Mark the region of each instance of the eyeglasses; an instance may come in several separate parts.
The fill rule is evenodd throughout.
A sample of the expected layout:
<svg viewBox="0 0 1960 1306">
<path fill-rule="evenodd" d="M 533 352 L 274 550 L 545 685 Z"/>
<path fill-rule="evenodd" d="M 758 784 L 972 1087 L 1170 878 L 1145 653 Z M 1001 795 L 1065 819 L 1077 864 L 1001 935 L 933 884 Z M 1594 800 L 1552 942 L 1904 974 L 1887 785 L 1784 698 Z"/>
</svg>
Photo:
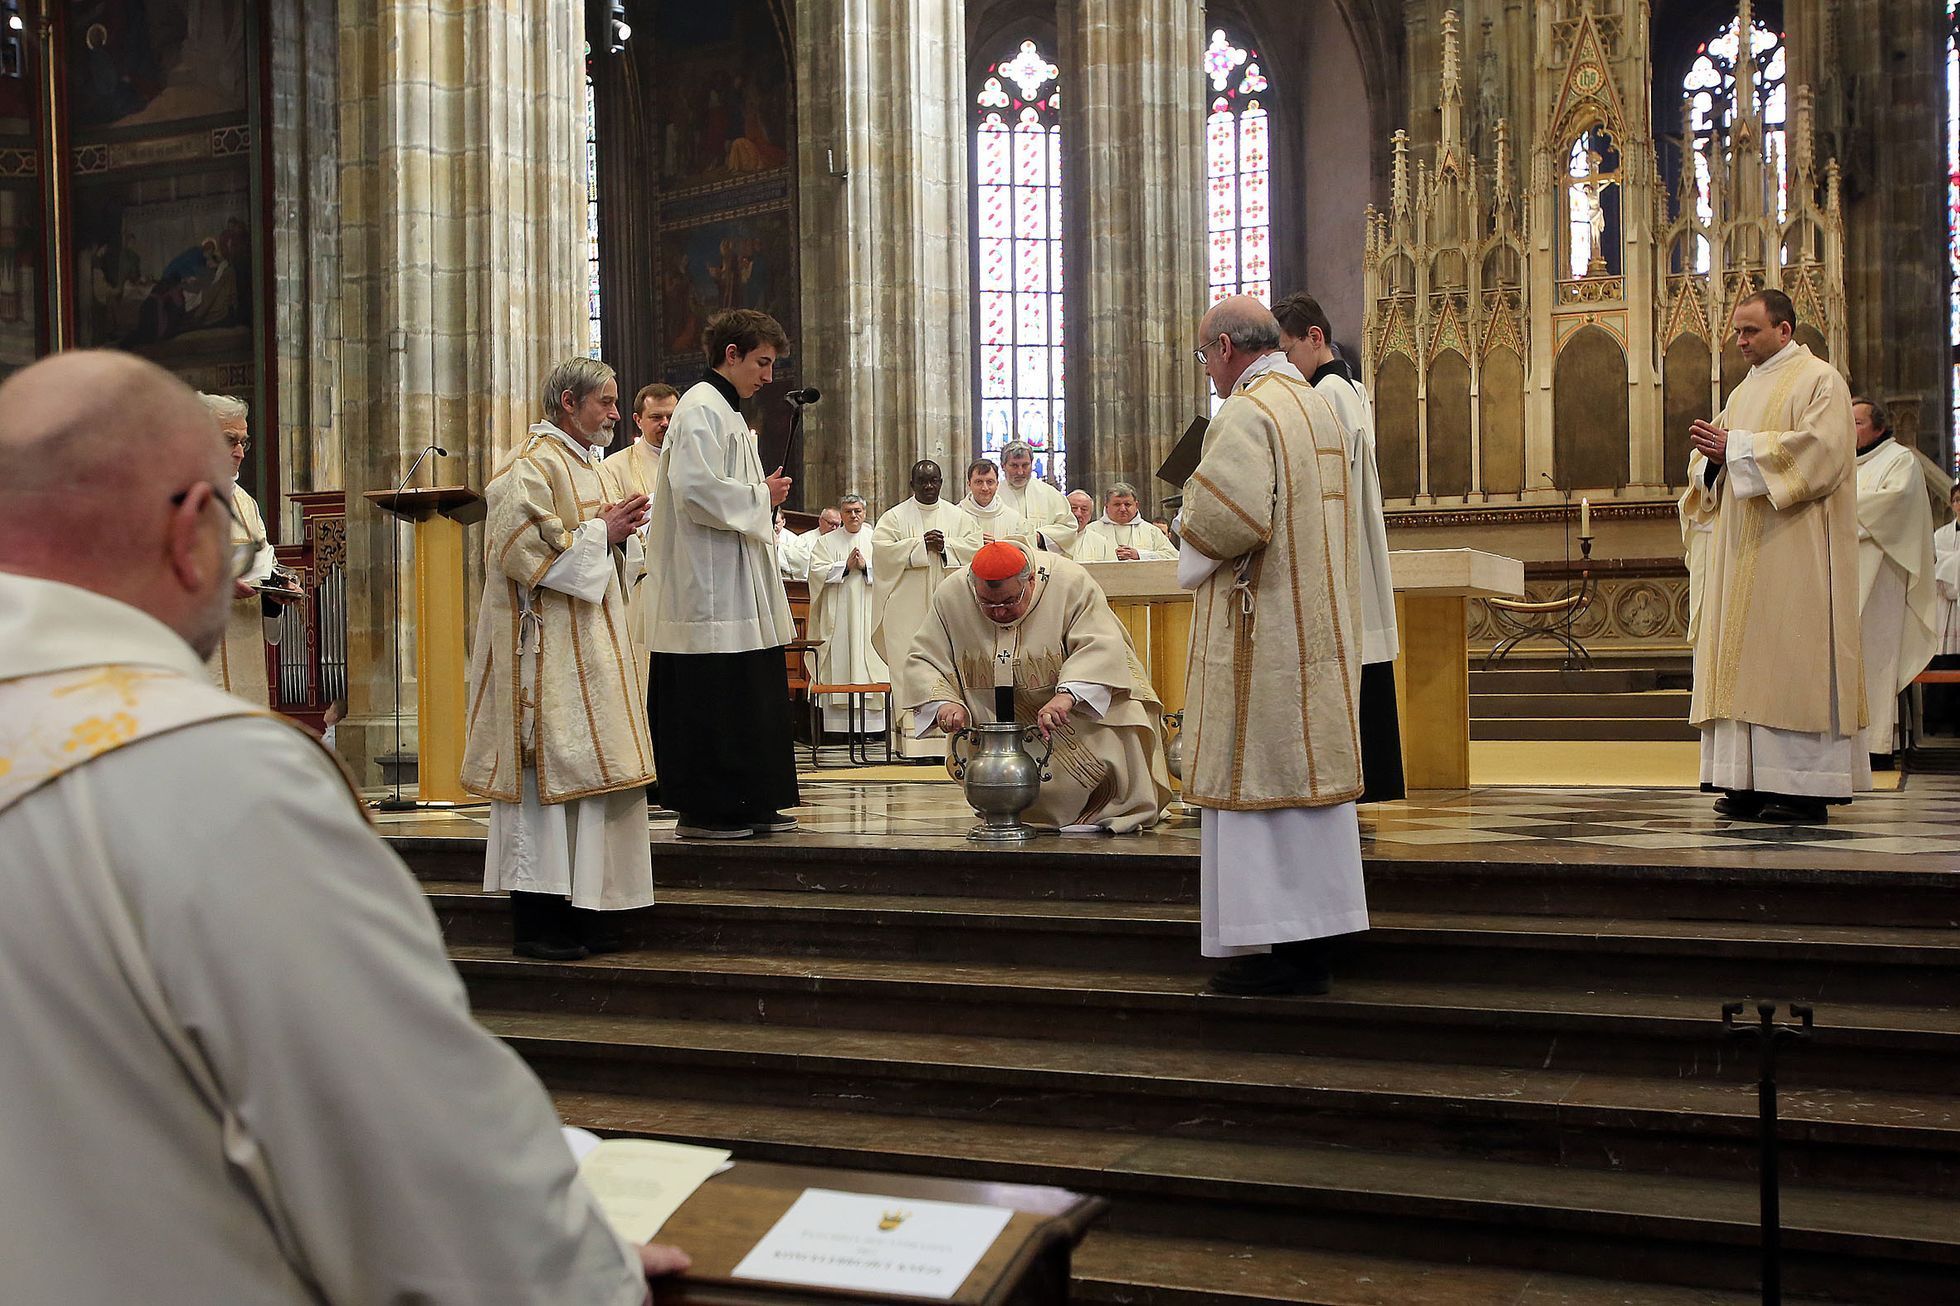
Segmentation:
<svg viewBox="0 0 1960 1306">
<path fill-rule="evenodd" d="M 233 528 L 231 563 L 233 580 L 242 579 L 250 569 L 264 542 L 256 538 L 238 515 L 228 494 L 221 493 L 213 486 L 213 498 L 223 509 Z M 169 497 L 173 506 L 182 507 L 195 485 L 179 491 Z"/>
<path fill-rule="evenodd" d="M 1195 358 L 1201 367 L 1209 367 L 1209 351 L 1219 342 L 1215 339 L 1204 344 L 1193 351 Z"/>
<path fill-rule="evenodd" d="M 252 443 L 250 437 L 238 437 L 226 436 L 226 442 L 229 449 L 241 452 L 249 451 Z"/>
</svg>

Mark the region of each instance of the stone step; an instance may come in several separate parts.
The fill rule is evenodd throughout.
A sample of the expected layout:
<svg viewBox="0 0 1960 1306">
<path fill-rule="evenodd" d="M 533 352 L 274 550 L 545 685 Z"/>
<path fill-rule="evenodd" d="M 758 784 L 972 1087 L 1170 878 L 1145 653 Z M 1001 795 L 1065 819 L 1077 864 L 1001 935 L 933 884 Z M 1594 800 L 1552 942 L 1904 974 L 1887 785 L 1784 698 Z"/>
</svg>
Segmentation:
<svg viewBox="0 0 1960 1306">
<path fill-rule="evenodd" d="M 1337 1148 L 1290 1146 L 872 1115 L 843 1110 L 570 1091 L 556 1096 L 565 1120 L 601 1133 L 717 1144 L 756 1159 L 1057 1185 L 1111 1200 L 1107 1229 L 1116 1234 L 1358 1254 L 1744 1291 L 1754 1284 L 1757 1264 L 1757 1187 L 1754 1182 L 1630 1174 L 1450 1157 L 1392 1155 Z M 1789 1187 L 1782 1202 L 1785 1285 L 1790 1294 L 1896 1305 L 1946 1301 L 1960 1263 L 1960 1237 L 1950 1203 L 1893 1195 Z M 1194 1287 L 1212 1288 L 1218 1276 L 1204 1275 Z"/>
<path fill-rule="evenodd" d="M 1715 852 L 1606 849 L 1600 861 L 1558 861 L 1480 846 L 1373 845 L 1364 856 L 1370 908 L 1664 919 L 1960 927 L 1960 898 L 1942 876 L 1927 874 L 1909 859 L 1864 855 L 1855 869 L 1830 860 L 1828 840 L 1813 853 L 1780 851 L 1776 863 L 1739 866 Z M 1192 904 L 1198 900 L 1197 840 L 1186 854 L 1116 838 L 1097 840 L 1044 839 L 1016 850 L 981 850 L 957 837 L 870 843 L 857 836 L 812 834 L 732 844 L 691 843 L 656 834 L 653 849 L 655 883 L 663 891 L 683 888 L 776 890 L 814 895 L 866 894 L 1072 902 Z M 480 882 L 485 852 L 482 838 L 395 837 L 388 840 L 424 882 Z M 1601 820 L 1598 811 L 1573 811 L 1572 819 Z"/>
<path fill-rule="evenodd" d="M 1960 933 L 1949 929 L 1664 921 L 1384 910 L 1374 910 L 1366 939 L 1343 954 L 1339 969 L 1348 977 L 1528 982 L 1544 975 L 1569 973 L 1577 983 L 1628 991 L 1777 992 L 1789 1000 L 1948 1004 L 1960 965 Z M 657 909 L 626 918 L 625 933 L 639 947 L 790 956 L 830 956 L 1155 970 L 1198 976 L 1217 966 L 1197 954 L 1198 915 L 1195 906 L 679 888 L 662 890 Z M 473 884 L 436 883 L 425 885 L 448 939 L 456 945 L 494 946 L 509 939 L 506 900 Z"/>
<path fill-rule="evenodd" d="M 479 1020 L 518 1050 L 553 1089 L 628 1094 L 658 1083 L 662 1095 L 1010 1124 L 1065 1124 L 1080 1129 L 1470 1157 L 1609 1170 L 1731 1178 L 1754 1170 L 1758 1130 L 1756 1092 L 1751 1085 L 1318 1056 L 1092 1044 L 946 1033 L 876 1033 L 672 1019 L 479 1010 Z M 1960 1197 L 1960 1105 L 1945 1095 L 1852 1092 L 1805 1087 L 1793 1061 L 1782 1101 L 1783 1175 L 1789 1184 Z"/>
<path fill-rule="evenodd" d="M 688 950 L 634 952 L 569 964 L 517 960 L 502 948 L 455 948 L 451 953 L 479 1009 L 597 1014 L 929 1034 L 957 1028 L 977 1036 L 1040 1037 L 1068 1041 L 1317 1054 L 1321 1055 L 1740 1081 L 1753 1075 L 1753 1061 L 1719 1027 L 1719 1005 L 1728 995 L 1653 995 L 1581 990 L 1553 983 L 1532 987 L 1367 978 L 1339 979 L 1333 995 L 1320 998 L 1222 998 L 1200 993 L 1195 976 L 1155 972 L 936 963 L 904 960 L 729 955 Z M 1805 1082 L 1831 1088 L 1882 1084 L 1899 1092 L 1948 1091 L 1960 1080 L 1960 1009 L 1833 1003 L 1819 1011 L 1821 1032 L 1800 1051 Z"/>
<path fill-rule="evenodd" d="M 1567 671 L 1556 668 L 1527 669 L 1508 666 L 1484 670 L 1474 663 L 1468 679 L 1474 712 L 1479 697 L 1500 694 L 1549 695 L 1554 694 L 1587 696 L 1638 693 L 1658 688 L 1659 673 L 1651 668 L 1596 669 Z"/>
<path fill-rule="evenodd" d="M 1470 727 L 1472 740 L 1573 741 L 1674 741 L 1693 742 L 1699 739 L 1699 733 L 1687 723 L 1685 710 L 1678 719 L 1653 719 L 1614 716 L 1609 709 L 1583 716 L 1540 715 L 1493 718 L 1473 714 Z M 1601 699 L 1602 704 L 1616 703 L 1616 699 Z"/>
<path fill-rule="evenodd" d="M 1473 721 L 1533 718 L 1581 718 L 1605 721 L 1660 719 L 1687 721 L 1692 695 L 1684 691 L 1653 690 L 1648 692 L 1588 695 L 1565 695 L 1554 693 L 1489 693 L 1472 696 L 1469 707 Z"/>
</svg>

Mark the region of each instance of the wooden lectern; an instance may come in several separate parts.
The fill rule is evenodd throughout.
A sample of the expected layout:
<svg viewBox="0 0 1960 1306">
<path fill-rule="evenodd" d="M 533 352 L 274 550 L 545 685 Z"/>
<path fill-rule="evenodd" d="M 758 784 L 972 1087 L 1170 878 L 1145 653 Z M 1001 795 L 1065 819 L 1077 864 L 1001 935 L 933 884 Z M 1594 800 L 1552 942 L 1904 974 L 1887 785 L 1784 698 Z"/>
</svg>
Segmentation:
<svg viewBox="0 0 1960 1306">
<path fill-rule="evenodd" d="M 463 583 L 463 526 L 481 521 L 488 510 L 480 493 L 463 486 L 370 490 L 363 496 L 386 513 L 414 524 L 414 588 L 418 701 L 418 789 L 420 802 L 469 802 L 460 784 L 466 713 L 466 642 Z"/>
</svg>

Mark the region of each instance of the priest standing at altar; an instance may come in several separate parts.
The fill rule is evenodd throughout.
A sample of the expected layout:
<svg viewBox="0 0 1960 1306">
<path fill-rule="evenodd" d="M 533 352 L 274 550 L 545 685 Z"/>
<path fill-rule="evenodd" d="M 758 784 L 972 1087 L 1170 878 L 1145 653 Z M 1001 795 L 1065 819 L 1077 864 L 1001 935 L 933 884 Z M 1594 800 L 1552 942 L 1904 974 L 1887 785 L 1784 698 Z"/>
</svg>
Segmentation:
<svg viewBox="0 0 1960 1306">
<path fill-rule="evenodd" d="M 469 712 L 461 781 L 465 790 L 491 801 L 484 888 L 510 893 L 515 952 L 548 960 L 571 960 L 625 946 L 603 913 L 651 905 L 653 894 L 644 798 L 654 762 L 626 614 L 625 587 L 641 564 L 640 527 L 647 503 L 638 495 L 615 502 L 599 464 L 617 414 L 617 385 L 611 368 L 595 359 L 573 358 L 556 366 L 542 384 L 542 417 L 486 483 L 485 586 L 471 658 Z"/>
<path fill-rule="evenodd" d="M 1360 704 L 1364 802 L 1396 801 L 1405 795 L 1394 672 L 1399 643 L 1385 519 L 1375 452 L 1373 408 L 1347 363 L 1333 349 L 1331 327 L 1322 308 L 1313 297 L 1302 292 L 1287 296 L 1273 307 L 1286 357 L 1328 403 L 1348 435 L 1350 504 L 1359 592 L 1362 642 Z"/>
<path fill-rule="evenodd" d="M 1189 748 L 1184 798 L 1204 809 L 1201 838 L 1201 917 L 1204 955 L 1234 958 L 1210 983 L 1218 993 L 1276 995 L 1326 993 L 1330 982 L 1331 938 L 1368 928 L 1355 801 L 1362 792 L 1358 707 L 1362 646 L 1346 432 L 1332 409 L 1279 351 L 1279 324 L 1258 300 L 1244 295 L 1222 299 L 1203 318 L 1198 355 L 1222 405 L 1211 421 L 1180 512 L 1179 582 L 1195 596 L 1183 731 Z"/>
<path fill-rule="evenodd" d="M 1788 296 L 1772 288 L 1742 298 L 1730 320 L 1736 343 L 1751 369 L 1714 420 L 1691 423 L 1690 485 L 1679 503 L 1684 519 L 1713 521 L 1694 664 L 1691 722 L 1701 731 L 1701 779 L 1704 789 L 1725 791 L 1715 810 L 1733 819 L 1823 824 L 1829 803 L 1842 803 L 1870 785 L 1860 628 L 1856 453 L 1849 390 L 1837 370 L 1794 341 L 1795 313 Z"/>
<path fill-rule="evenodd" d="M 1867 714 L 1864 748 L 1874 769 L 1892 769 L 1898 744 L 1899 698 L 1930 661 L 1937 648 L 1935 566 L 1932 518 L 1927 483 L 1915 453 L 1892 438 L 1889 415 L 1875 400 L 1859 397 L 1852 406 L 1857 448 L 1857 493 L 1860 614 Z"/>
<path fill-rule="evenodd" d="M 715 315 L 704 332 L 707 373 L 682 396 L 671 422 L 656 484 L 646 566 L 653 670 L 647 694 L 661 779 L 660 802 L 680 814 L 676 829 L 681 838 L 733 840 L 797 829 L 787 810 L 799 805 L 785 650 L 795 634 L 776 559 L 774 511 L 786 499 L 792 482 L 781 467 L 765 474 L 753 432 L 737 407 L 771 381 L 775 360 L 788 349 L 788 338 L 774 318 L 754 309 L 733 309 Z"/>
<path fill-rule="evenodd" d="M 1040 533 L 1048 542 L 1050 548 L 1057 548 L 1056 538 L 1075 532 L 1076 523 L 1071 513 L 1068 500 L 1061 490 L 1034 475 L 1034 450 L 1026 441 L 1014 440 L 1003 447 L 1000 457 L 1001 477 L 998 493 L 1002 504 L 1019 513 L 1029 533 Z"/>
<path fill-rule="evenodd" d="M 917 631 L 926 618 L 934 592 L 949 571 L 965 565 L 983 542 L 973 517 L 941 498 L 943 475 L 937 463 L 923 459 L 911 469 L 911 497 L 881 515 L 873 534 L 874 594 L 873 647 L 895 676 L 894 689 L 896 701 L 906 701 L 904 664 Z M 908 757 L 943 757 L 944 740 L 920 740 L 901 727 L 896 730 L 898 751 Z"/>
<path fill-rule="evenodd" d="M 886 683 L 890 672 L 872 643 L 874 577 L 872 540 L 874 531 L 866 525 L 866 503 L 860 495 L 846 494 L 837 506 L 842 524 L 812 541 L 808 580 L 811 596 L 809 637 L 823 641 L 817 653 L 817 680 L 832 684 Z M 850 695 L 825 695 L 821 705 L 823 730 L 831 734 L 850 731 Z M 881 734 L 886 730 L 883 695 L 860 695 L 859 729 L 865 734 Z"/>
<path fill-rule="evenodd" d="M 1138 490 L 1128 483 L 1117 482 L 1106 496 L 1104 515 L 1088 528 L 1104 537 L 1114 548 L 1118 561 L 1152 561 L 1173 559 L 1178 553 L 1166 534 L 1150 522 L 1141 518 Z"/>
</svg>

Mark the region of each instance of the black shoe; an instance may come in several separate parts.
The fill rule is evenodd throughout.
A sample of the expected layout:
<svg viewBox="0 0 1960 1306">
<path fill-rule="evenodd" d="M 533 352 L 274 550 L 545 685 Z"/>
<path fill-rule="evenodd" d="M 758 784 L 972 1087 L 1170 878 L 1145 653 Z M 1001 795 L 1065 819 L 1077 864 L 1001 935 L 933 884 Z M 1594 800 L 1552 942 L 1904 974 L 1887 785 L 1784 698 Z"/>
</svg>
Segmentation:
<svg viewBox="0 0 1960 1306">
<path fill-rule="evenodd" d="M 1249 954 L 1234 959 L 1210 979 L 1207 986 L 1212 993 L 1237 996 L 1305 996 L 1327 994 L 1332 978 L 1324 972 L 1310 972 L 1275 954 Z"/>
<path fill-rule="evenodd" d="M 752 838 L 757 833 L 753 826 L 745 822 L 714 821 L 681 815 L 675 827 L 677 836 L 684 839 L 707 840 L 736 840 Z"/>
<path fill-rule="evenodd" d="M 599 955 L 629 951 L 632 946 L 615 918 L 616 913 L 574 907 L 569 909 L 578 939 L 587 955 Z"/>
<path fill-rule="evenodd" d="M 758 834 L 794 832 L 800 829 L 800 825 L 796 817 L 773 811 L 748 821 L 749 828 Z"/>
<path fill-rule="evenodd" d="M 575 935 L 568 913 L 570 909 L 568 900 L 556 895 L 517 891 L 510 894 L 514 955 L 549 961 L 577 961 L 587 956 L 588 949 Z"/>
<path fill-rule="evenodd" d="M 1737 820 L 1757 820 L 1764 805 L 1764 798 L 1753 792 L 1730 791 L 1713 803 L 1714 810 L 1720 815 Z"/>
<path fill-rule="evenodd" d="M 1828 825 L 1828 807 L 1822 800 L 1786 797 L 1765 803 L 1756 819 L 1768 823 L 1796 825 Z"/>
<path fill-rule="evenodd" d="M 1874 772 L 1891 772 L 1897 769 L 1895 755 L 1890 753 L 1880 754 L 1875 753 L 1869 755 L 1869 761 L 1870 769 Z"/>
</svg>

